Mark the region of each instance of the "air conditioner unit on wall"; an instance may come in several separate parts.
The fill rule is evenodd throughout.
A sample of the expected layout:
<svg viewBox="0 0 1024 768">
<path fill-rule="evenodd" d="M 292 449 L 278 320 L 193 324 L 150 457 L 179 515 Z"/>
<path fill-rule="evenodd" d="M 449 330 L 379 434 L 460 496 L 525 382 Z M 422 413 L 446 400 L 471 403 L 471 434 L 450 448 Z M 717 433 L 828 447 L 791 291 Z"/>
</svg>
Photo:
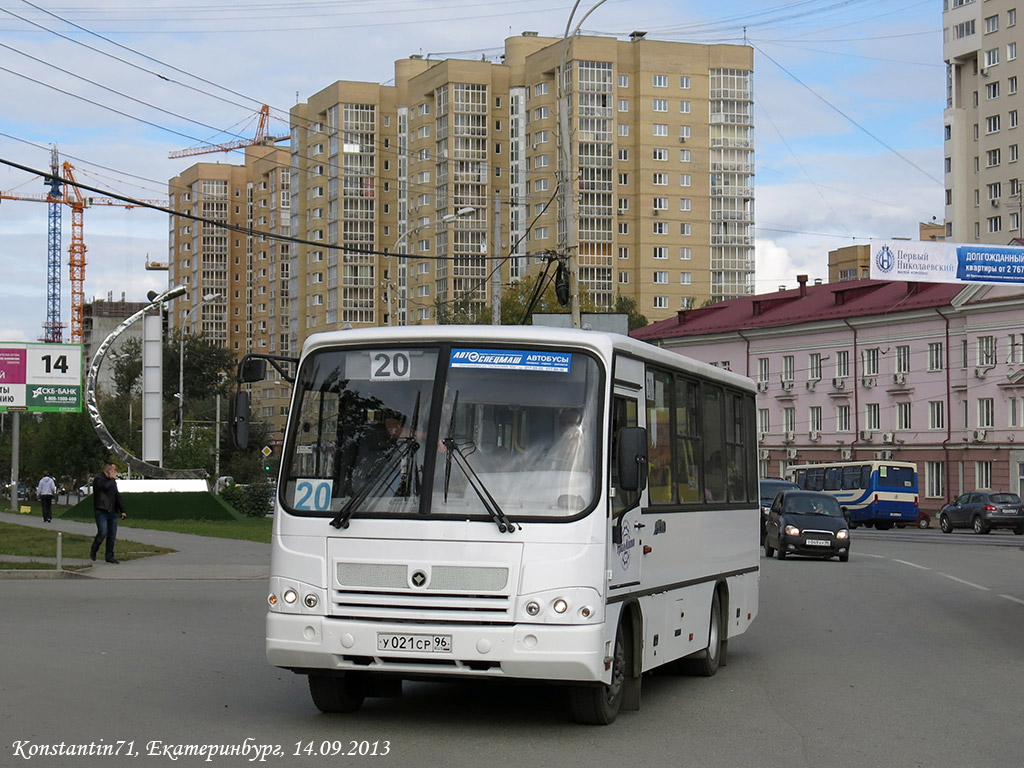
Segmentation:
<svg viewBox="0 0 1024 768">
<path fill-rule="evenodd" d="M 820 440 L 820 432 L 811 430 L 809 433 L 809 441 L 816 441 Z"/>
<path fill-rule="evenodd" d="M 845 379 L 840 377 L 836 377 L 832 379 L 833 388 L 837 389 L 841 389 L 845 388 Z"/>
<path fill-rule="evenodd" d="M 810 391 L 814 391 L 816 386 L 817 381 L 815 380 L 808 380 L 806 383 L 806 389 Z"/>
<path fill-rule="evenodd" d="M 787 448 L 787 459 L 792 460 L 797 459 L 798 453 L 797 448 Z"/>
<path fill-rule="evenodd" d="M 860 441 L 871 442 L 873 439 L 873 432 L 869 430 L 861 430 L 859 434 Z"/>
<path fill-rule="evenodd" d="M 841 448 L 840 454 L 841 460 L 847 461 L 852 459 L 852 448 Z"/>
<path fill-rule="evenodd" d="M 986 429 L 977 429 L 973 431 L 973 437 L 974 441 L 979 442 L 984 442 L 986 439 Z"/>
<path fill-rule="evenodd" d="M 782 380 L 781 386 L 785 390 L 791 390 L 793 387 L 793 380 Z"/>
<path fill-rule="evenodd" d="M 769 381 L 758 381 L 756 384 L 757 391 L 764 392 L 768 390 L 769 385 Z"/>
<path fill-rule="evenodd" d="M 873 387 L 875 384 L 875 379 L 872 377 L 862 377 L 862 386 L 867 387 Z"/>
<path fill-rule="evenodd" d="M 896 373 L 893 377 L 894 384 L 899 385 L 904 385 L 906 382 L 906 373 Z"/>
<path fill-rule="evenodd" d="M 784 436 L 784 442 L 790 443 L 795 440 L 795 432 L 787 431 Z"/>
<path fill-rule="evenodd" d="M 888 450 L 881 451 L 876 451 L 874 454 L 876 460 L 887 461 L 892 459 L 892 451 Z"/>
<path fill-rule="evenodd" d="M 895 433 L 891 432 L 883 433 L 883 441 L 886 443 L 890 443 L 894 442 L 895 438 Z"/>
<path fill-rule="evenodd" d="M 759 449 L 759 459 L 766 460 L 770 458 L 770 449 Z"/>
</svg>

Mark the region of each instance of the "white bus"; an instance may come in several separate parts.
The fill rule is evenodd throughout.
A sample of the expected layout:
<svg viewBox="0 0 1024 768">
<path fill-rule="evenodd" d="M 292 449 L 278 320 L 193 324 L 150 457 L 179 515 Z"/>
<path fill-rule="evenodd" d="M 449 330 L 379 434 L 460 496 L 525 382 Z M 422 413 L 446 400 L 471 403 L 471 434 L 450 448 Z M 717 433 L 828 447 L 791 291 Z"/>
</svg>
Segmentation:
<svg viewBox="0 0 1024 768">
<path fill-rule="evenodd" d="M 669 663 L 683 672 L 712 676 L 726 661 L 727 642 L 747 629 L 758 611 L 759 519 L 754 397 L 751 380 L 616 334 L 534 327 L 434 326 L 341 331 L 310 336 L 301 352 L 282 455 L 273 529 L 266 650 L 269 663 L 307 676 L 313 702 L 323 712 L 352 712 L 369 696 L 396 695 L 404 678 L 521 678 L 567 685 L 576 721 L 609 724 L 620 710 L 638 709 L 642 673 Z M 240 364 L 240 381 L 261 379 L 266 363 L 248 358 Z M 243 391 L 233 418 L 241 436 L 247 429 L 248 405 Z"/>
</svg>

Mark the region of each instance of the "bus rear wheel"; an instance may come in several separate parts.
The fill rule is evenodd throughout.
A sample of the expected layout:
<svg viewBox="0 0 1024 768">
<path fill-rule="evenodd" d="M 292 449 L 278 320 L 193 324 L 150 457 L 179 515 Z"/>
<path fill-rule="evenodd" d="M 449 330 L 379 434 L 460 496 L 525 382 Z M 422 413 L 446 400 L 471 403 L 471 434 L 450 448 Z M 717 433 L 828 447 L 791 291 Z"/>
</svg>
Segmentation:
<svg viewBox="0 0 1024 768">
<path fill-rule="evenodd" d="M 717 589 L 713 596 L 710 615 L 708 647 L 703 651 L 691 657 L 680 659 L 680 668 L 683 673 L 692 676 L 709 677 L 715 675 L 720 665 L 724 643 L 721 609 L 721 601 Z"/>
<path fill-rule="evenodd" d="M 329 714 L 340 713 L 351 713 L 360 709 L 366 696 L 367 682 L 364 673 L 349 673 L 342 675 L 322 675 L 312 674 L 308 675 L 309 690 L 315 706 L 322 712 Z"/>
<path fill-rule="evenodd" d="M 620 623 L 616 633 L 612 663 L 612 675 L 610 684 L 592 685 L 578 685 L 570 687 L 569 692 L 572 715 L 575 722 L 583 724 L 606 725 L 615 721 L 621 707 L 626 677 L 632 666 L 632 645 L 625 640 L 622 623 Z"/>
</svg>

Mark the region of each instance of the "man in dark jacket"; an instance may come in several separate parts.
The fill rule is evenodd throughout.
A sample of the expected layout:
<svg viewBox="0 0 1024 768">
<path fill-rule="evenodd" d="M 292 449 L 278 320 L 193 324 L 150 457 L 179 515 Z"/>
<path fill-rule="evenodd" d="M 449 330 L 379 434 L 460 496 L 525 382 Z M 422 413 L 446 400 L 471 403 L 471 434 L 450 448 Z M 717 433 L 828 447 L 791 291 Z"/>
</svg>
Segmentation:
<svg viewBox="0 0 1024 768">
<path fill-rule="evenodd" d="M 118 523 L 118 519 L 125 519 L 126 515 L 116 481 L 117 473 L 116 464 L 109 462 L 104 465 L 103 471 L 93 480 L 93 493 L 94 511 L 97 528 L 97 534 L 91 546 L 90 558 L 95 561 L 100 544 L 106 539 L 105 558 L 107 563 L 116 564 L 120 562 L 114 558 L 114 548 Z"/>
</svg>

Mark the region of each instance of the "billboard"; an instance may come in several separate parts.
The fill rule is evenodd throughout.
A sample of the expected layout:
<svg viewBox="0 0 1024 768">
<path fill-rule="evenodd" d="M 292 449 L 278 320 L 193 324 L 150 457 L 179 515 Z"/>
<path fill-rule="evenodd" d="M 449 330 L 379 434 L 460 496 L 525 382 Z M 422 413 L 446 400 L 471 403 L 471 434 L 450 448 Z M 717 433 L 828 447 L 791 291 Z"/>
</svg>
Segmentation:
<svg viewBox="0 0 1024 768">
<path fill-rule="evenodd" d="M 0 412 L 21 411 L 34 413 L 51 412 L 81 412 L 83 403 L 82 344 L 22 343 L 0 342 Z"/>
<path fill-rule="evenodd" d="M 870 273 L 872 279 L 886 280 L 976 284 L 1024 285 L 1024 247 L 945 242 L 890 240 L 872 240 L 870 247 L 871 266 Z"/>
</svg>

